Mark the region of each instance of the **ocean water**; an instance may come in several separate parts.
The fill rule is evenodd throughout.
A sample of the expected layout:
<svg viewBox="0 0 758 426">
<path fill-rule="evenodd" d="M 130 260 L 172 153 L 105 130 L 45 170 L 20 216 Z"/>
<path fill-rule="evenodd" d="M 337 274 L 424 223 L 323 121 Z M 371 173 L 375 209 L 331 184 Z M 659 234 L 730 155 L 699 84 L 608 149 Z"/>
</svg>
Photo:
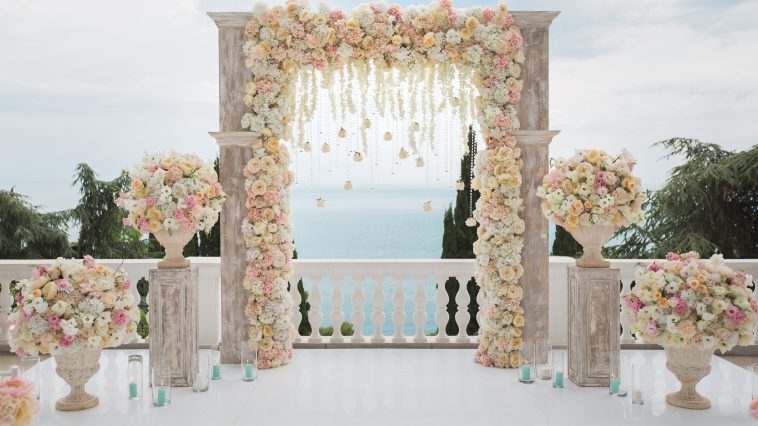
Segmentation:
<svg viewBox="0 0 758 426">
<path fill-rule="evenodd" d="M 457 191 L 445 188 L 386 188 L 373 191 L 366 189 L 357 189 L 346 191 L 340 187 L 332 188 L 311 188 L 295 186 L 292 191 L 292 217 L 295 245 L 300 259 L 439 259 L 442 251 L 443 219 L 445 210 L 450 203 L 454 203 Z M 406 302 L 404 308 L 406 318 L 403 328 L 406 335 L 413 335 L 416 331 L 413 319 L 415 284 L 411 279 L 402 282 Z M 364 278 L 363 285 L 364 302 L 363 311 L 365 316 L 363 330 L 364 335 L 373 335 L 374 325 L 371 316 L 373 306 L 371 301 L 375 283 L 369 278 Z M 392 335 L 395 331 L 392 322 L 392 299 L 395 286 L 387 277 L 383 284 L 385 318 L 382 328 L 383 335 Z M 427 299 L 425 306 L 427 317 L 424 327 L 424 333 L 436 331 L 434 321 L 436 284 L 431 278 L 424 282 Z M 321 281 L 319 287 L 322 299 L 321 305 L 323 318 L 321 326 L 332 325 L 331 316 L 333 309 L 331 301 L 333 282 L 328 278 Z M 357 283 L 354 277 L 342 280 L 344 321 L 352 322 L 352 295 Z M 327 205 L 323 208 L 316 208 L 317 197 L 325 198 Z M 432 201 L 432 212 L 422 211 L 424 201 Z M 304 287 L 308 292 L 313 288 L 313 281 L 305 278 Z"/>
</svg>

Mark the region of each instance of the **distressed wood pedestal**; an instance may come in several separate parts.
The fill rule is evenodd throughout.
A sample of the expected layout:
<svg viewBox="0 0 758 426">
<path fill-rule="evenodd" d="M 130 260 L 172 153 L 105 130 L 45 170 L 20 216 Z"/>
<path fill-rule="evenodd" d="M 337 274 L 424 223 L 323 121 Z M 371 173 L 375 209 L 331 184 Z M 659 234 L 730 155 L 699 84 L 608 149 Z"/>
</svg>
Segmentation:
<svg viewBox="0 0 758 426">
<path fill-rule="evenodd" d="M 163 365 L 171 367 L 171 386 L 191 386 L 198 363 L 198 274 L 197 267 L 191 266 L 186 268 L 168 269 L 151 269 L 149 275 L 150 279 L 149 294 L 150 309 L 149 318 L 150 333 L 149 338 L 149 358 L 150 368 Z"/>
<path fill-rule="evenodd" d="M 619 332 L 620 298 L 619 300 L 620 271 L 616 268 L 583 268 L 573 265 L 568 267 L 568 374 L 570 379 L 579 386 L 609 386 L 610 360 L 611 356 L 618 358 L 620 349 Z"/>
</svg>

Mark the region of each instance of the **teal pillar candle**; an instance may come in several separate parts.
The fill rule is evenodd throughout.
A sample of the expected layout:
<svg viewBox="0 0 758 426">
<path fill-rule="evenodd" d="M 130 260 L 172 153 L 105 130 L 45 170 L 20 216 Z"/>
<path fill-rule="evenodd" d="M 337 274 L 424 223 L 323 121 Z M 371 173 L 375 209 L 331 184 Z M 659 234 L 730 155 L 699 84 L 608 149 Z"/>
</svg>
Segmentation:
<svg viewBox="0 0 758 426">
<path fill-rule="evenodd" d="M 521 381 L 531 381 L 531 369 L 529 365 L 521 365 L 520 368 L 520 375 Z"/>
<path fill-rule="evenodd" d="M 562 388 L 563 387 L 564 379 L 564 375 L 563 371 L 557 371 L 555 372 L 554 383 L 554 387 L 558 388 Z"/>
<path fill-rule="evenodd" d="M 246 364 L 245 363 L 244 368 L 245 379 L 250 380 L 254 379 L 253 378 L 254 372 L 254 366 L 251 364 Z"/>
<path fill-rule="evenodd" d="M 217 364 L 216 364 L 212 366 L 212 379 L 215 380 L 221 379 L 221 366 Z"/>
<path fill-rule="evenodd" d="M 157 396 L 157 403 L 160 405 L 164 405 L 166 402 L 166 390 L 164 389 L 158 389 Z"/>
<path fill-rule="evenodd" d="M 132 398 L 137 398 L 138 396 L 138 392 L 137 383 L 135 382 L 130 382 L 129 385 L 129 397 Z"/>
<path fill-rule="evenodd" d="M 620 379 L 616 377 L 611 377 L 610 382 L 610 387 L 609 389 L 611 394 L 615 394 L 614 395 L 619 393 L 620 383 Z"/>
</svg>

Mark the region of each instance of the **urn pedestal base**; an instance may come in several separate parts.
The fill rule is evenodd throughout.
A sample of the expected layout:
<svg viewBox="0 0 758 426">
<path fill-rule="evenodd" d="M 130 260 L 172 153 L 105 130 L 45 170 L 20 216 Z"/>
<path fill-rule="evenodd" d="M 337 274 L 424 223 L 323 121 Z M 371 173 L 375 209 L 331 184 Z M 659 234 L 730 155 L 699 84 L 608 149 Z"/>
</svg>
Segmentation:
<svg viewBox="0 0 758 426">
<path fill-rule="evenodd" d="M 70 387 L 70 391 L 68 395 L 56 401 L 55 408 L 60 411 L 76 411 L 88 409 L 99 405 L 99 398 L 86 392 L 85 385 L 89 379 L 97 373 L 100 369 L 99 360 L 102 350 L 100 347 L 95 349 L 85 349 L 78 351 L 55 356 L 56 366 L 56 372 Z"/>
<path fill-rule="evenodd" d="M 166 269 L 151 269 L 149 274 L 150 278 L 149 295 L 149 319 L 150 331 L 149 360 L 150 368 L 158 366 L 169 366 L 171 370 L 171 386 L 192 386 L 198 362 L 198 329 L 199 325 L 198 308 L 198 271 L 196 266 L 186 268 Z"/>
<path fill-rule="evenodd" d="M 709 399 L 699 394 L 696 390 L 696 386 L 699 381 L 710 373 L 711 369 L 710 365 L 713 351 L 687 348 L 665 348 L 667 359 L 666 367 L 676 376 L 680 383 L 680 390 L 667 395 L 666 402 L 671 405 L 683 408 L 700 410 L 711 408 L 711 403 Z"/>
<path fill-rule="evenodd" d="M 620 288 L 620 271 L 616 268 L 583 268 L 572 265 L 568 267 L 568 374 L 570 379 L 579 386 L 609 386 L 610 378 L 610 361 L 612 356 L 618 360 L 620 356 L 619 318 L 620 312 L 619 292 Z"/>
</svg>

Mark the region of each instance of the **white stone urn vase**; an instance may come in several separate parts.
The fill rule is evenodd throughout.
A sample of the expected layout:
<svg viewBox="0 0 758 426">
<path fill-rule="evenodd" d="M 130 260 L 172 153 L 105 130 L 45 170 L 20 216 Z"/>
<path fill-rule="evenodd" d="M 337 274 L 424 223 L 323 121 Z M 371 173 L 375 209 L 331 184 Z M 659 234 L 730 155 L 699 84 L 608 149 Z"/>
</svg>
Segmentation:
<svg viewBox="0 0 758 426">
<path fill-rule="evenodd" d="M 70 386 L 70 393 L 57 401 L 55 406 L 57 410 L 64 411 L 75 411 L 87 409 L 94 407 L 99 403 L 98 397 L 90 394 L 85 391 L 85 385 L 91 377 L 98 372 L 100 367 L 99 360 L 102 350 L 101 348 L 89 348 L 60 355 L 55 355 L 56 365 L 56 373 L 60 377 Z"/>
<path fill-rule="evenodd" d="M 608 268 L 611 264 L 603 258 L 601 251 L 602 247 L 614 234 L 616 227 L 612 225 L 588 225 L 580 227 L 576 230 L 571 232 L 572 236 L 583 246 L 583 253 L 581 257 L 576 260 L 576 265 L 580 267 L 591 268 Z"/>
<path fill-rule="evenodd" d="M 666 398 L 667 403 L 674 406 L 690 409 L 706 409 L 710 408 L 711 404 L 709 399 L 697 393 L 696 386 L 699 381 L 710 373 L 711 369 L 711 360 L 713 349 L 708 350 L 691 348 L 665 348 L 667 359 L 666 367 L 676 376 L 680 383 L 680 390 L 676 392 L 668 394 Z"/>
<path fill-rule="evenodd" d="M 153 233 L 158 241 L 165 249 L 165 257 L 157 265 L 158 269 L 185 268 L 190 265 L 190 261 L 183 256 L 183 249 L 196 233 L 194 232 L 179 230 L 169 232 L 165 230 L 161 230 Z"/>
</svg>

